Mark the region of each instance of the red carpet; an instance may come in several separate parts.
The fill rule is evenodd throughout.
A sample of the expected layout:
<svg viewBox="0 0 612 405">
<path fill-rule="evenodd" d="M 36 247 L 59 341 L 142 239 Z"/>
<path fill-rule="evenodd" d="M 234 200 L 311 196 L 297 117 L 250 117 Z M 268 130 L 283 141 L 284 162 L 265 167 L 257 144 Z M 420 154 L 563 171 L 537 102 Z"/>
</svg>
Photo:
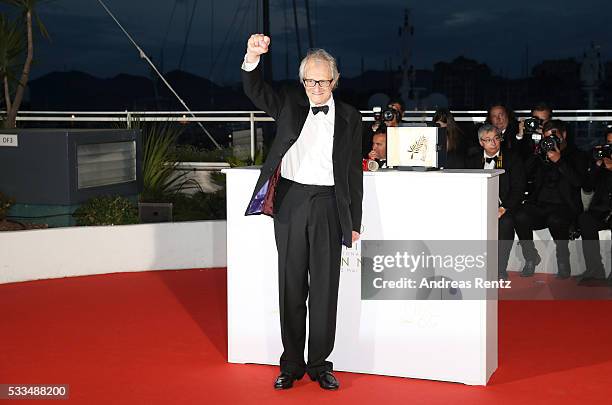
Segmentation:
<svg viewBox="0 0 612 405">
<path fill-rule="evenodd" d="M 612 301 L 500 301 L 499 367 L 487 387 L 472 387 L 459 384 L 344 373 L 337 373 L 342 385 L 338 392 L 325 392 L 314 383 L 302 379 L 292 390 L 277 392 L 271 388 L 278 368 L 258 365 L 235 365 L 227 363 L 225 269 L 208 269 L 107 275 L 0 285 L 0 384 L 70 384 L 70 399 L 61 403 L 102 404 L 233 404 L 268 403 L 423 404 L 558 404 L 562 403 L 611 404 L 612 398 Z"/>
</svg>

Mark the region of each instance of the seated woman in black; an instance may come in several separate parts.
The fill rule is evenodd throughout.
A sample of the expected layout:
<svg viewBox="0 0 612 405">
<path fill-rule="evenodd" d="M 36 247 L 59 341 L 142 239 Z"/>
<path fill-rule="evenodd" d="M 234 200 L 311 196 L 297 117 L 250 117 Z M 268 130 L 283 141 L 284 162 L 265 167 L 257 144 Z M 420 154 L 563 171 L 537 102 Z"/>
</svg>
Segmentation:
<svg viewBox="0 0 612 405">
<path fill-rule="evenodd" d="M 446 109 L 441 109 L 436 111 L 432 119 L 432 122 L 441 127 L 446 128 L 447 148 L 447 158 L 445 168 L 450 169 L 458 169 L 465 168 L 466 145 L 463 139 L 463 132 L 456 122 L 451 112 Z"/>
</svg>

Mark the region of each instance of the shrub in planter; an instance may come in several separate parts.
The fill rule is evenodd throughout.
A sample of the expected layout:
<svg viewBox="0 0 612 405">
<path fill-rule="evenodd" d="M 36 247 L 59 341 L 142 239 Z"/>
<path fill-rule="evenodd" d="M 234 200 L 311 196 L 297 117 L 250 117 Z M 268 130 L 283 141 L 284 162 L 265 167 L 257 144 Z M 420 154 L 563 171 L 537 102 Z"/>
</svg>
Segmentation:
<svg viewBox="0 0 612 405">
<path fill-rule="evenodd" d="M 175 195 L 172 200 L 173 204 L 173 221 L 217 220 L 226 218 L 226 194 L 224 189 L 213 193 L 198 192 L 190 196 L 179 194 Z"/>
<path fill-rule="evenodd" d="M 232 167 L 238 167 L 254 165 L 262 165 L 264 160 L 264 153 L 258 150 L 253 161 L 250 158 L 244 159 L 234 156 L 234 151 L 232 147 L 221 149 L 214 149 L 210 150 L 206 149 L 200 149 L 192 145 L 176 145 L 172 153 L 177 162 L 226 162 Z"/>
<path fill-rule="evenodd" d="M 137 206 L 129 200 L 123 197 L 117 196 L 105 196 L 91 199 L 75 211 L 74 215 L 76 218 L 77 225 L 85 226 L 108 225 L 117 225 L 134 224 L 139 223 Z"/>
<path fill-rule="evenodd" d="M 173 125 L 169 122 L 156 123 L 151 124 L 139 123 L 143 138 L 143 153 L 142 172 L 143 188 L 140 198 L 140 202 L 165 202 L 173 195 L 187 188 L 200 187 L 195 180 L 186 178 L 187 172 L 177 175 L 175 170 L 179 162 L 176 156 L 176 141 L 183 131 L 183 128 Z"/>
<path fill-rule="evenodd" d="M 232 155 L 232 149 L 230 148 L 207 150 L 209 149 L 201 149 L 191 145 L 176 145 L 174 149 L 174 155 L 176 160 L 180 162 L 226 162 Z"/>
</svg>

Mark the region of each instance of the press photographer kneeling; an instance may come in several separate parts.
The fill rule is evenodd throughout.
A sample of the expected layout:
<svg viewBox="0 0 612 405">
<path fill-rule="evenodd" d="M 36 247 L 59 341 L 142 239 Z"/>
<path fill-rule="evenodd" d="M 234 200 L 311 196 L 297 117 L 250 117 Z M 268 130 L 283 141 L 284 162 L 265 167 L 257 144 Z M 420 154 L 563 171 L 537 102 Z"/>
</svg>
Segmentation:
<svg viewBox="0 0 612 405">
<path fill-rule="evenodd" d="M 579 276 L 581 282 L 592 280 L 605 279 L 605 272 L 600 251 L 599 230 L 611 229 L 612 225 L 612 160 L 611 156 L 612 148 L 612 128 L 608 128 L 606 136 L 606 144 L 593 148 L 593 163 L 590 168 L 585 188 L 588 191 L 595 190 L 591 202 L 587 211 L 582 213 L 579 218 L 579 223 L 582 237 L 583 251 L 586 267 L 586 271 Z M 608 278 L 608 282 L 612 285 L 612 272 Z"/>
<path fill-rule="evenodd" d="M 555 242 L 558 271 L 557 278 L 568 278 L 571 274 L 569 255 L 569 241 L 570 230 L 583 210 L 581 191 L 587 172 L 586 161 L 583 155 L 575 146 L 568 142 L 567 127 L 562 120 L 551 120 L 543 126 L 543 135 L 534 152 L 537 156 L 529 170 L 528 176 L 534 179 L 533 189 L 528 200 L 514 216 L 516 232 L 520 241 L 525 262 L 521 276 L 532 276 L 537 265 L 541 260 L 533 241 L 533 231 L 548 228 Z"/>
</svg>

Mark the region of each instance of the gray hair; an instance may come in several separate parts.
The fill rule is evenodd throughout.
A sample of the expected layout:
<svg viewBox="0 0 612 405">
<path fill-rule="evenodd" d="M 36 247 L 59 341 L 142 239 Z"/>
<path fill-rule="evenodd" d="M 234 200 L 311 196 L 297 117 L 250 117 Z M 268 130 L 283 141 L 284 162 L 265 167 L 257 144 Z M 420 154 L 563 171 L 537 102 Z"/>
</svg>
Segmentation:
<svg viewBox="0 0 612 405">
<path fill-rule="evenodd" d="M 337 86 L 339 77 L 340 76 L 338 71 L 336 59 L 333 56 L 323 49 L 314 48 L 316 49 L 310 49 L 307 54 L 302 60 L 300 64 L 299 71 L 299 75 L 300 81 L 304 81 L 305 67 L 307 62 L 313 60 L 327 62 L 331 70 L 332 78 L 334 84 L 334 88 Z"/>
<path fill-rule="evenodd" d="M 483 124 L 478 130 L 478 139 L 481 140 L 484 134 L 488 133 L 493 132 L 498 136 L 502 135 L 501 134 L 501 131 L 496 127 L 491 124 Z"/>
</svg>

